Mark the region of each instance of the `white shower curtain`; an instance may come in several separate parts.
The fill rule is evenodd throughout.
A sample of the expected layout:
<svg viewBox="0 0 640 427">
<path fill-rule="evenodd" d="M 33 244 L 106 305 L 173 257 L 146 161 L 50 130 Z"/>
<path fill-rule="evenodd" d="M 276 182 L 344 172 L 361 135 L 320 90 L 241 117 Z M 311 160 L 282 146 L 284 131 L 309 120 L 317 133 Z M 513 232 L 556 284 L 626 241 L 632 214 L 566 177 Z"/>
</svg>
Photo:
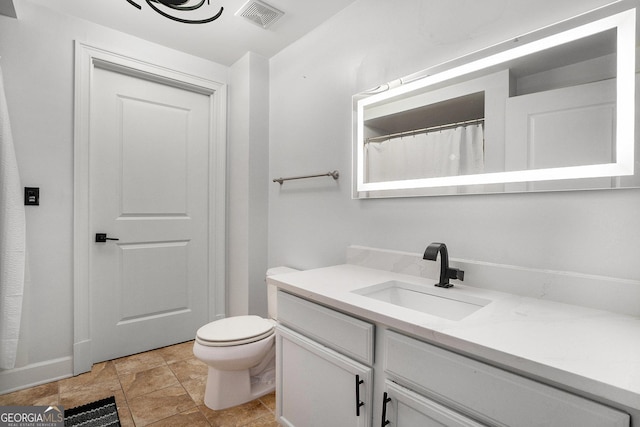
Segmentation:
<svg viewBox="0 0 640 427">
<path fill-rule="evenodd" d="M 26 265 L 26 233 L 25 214 L 20 181 L 10 125 L 2 72 L 0 67 L 0 369 L 12 369 L 15 365 L 20 329 Z"/>
<path fill-rule="evenodd" d="M 380 143 L 371 142 L 365 145 L 365 151 L 367 170 L 366 182 L 374 182 L 475 174 L 484 172 L 484 134 L 482 125 L 468 125 L 454 128 L 402 137 L 393 138 Z"/>
</svg>

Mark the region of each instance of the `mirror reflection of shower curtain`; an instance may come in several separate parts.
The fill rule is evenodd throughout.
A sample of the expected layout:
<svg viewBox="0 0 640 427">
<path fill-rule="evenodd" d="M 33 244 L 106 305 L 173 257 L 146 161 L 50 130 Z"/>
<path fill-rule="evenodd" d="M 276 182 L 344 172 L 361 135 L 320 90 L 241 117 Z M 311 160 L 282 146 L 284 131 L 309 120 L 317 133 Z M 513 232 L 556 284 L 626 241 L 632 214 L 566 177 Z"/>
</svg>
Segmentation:
<svg viewBox="0 0 640 427">
<path fill-rule="evenodd" d="M 484 172 L 484 135 L 483 124 L 465 126 L 402 137 L 393 138 L 380 143 L 369 143 L 365 145 L 366 182 L 376 182 L 463 175 L 480 173 Z"/>
</svg>

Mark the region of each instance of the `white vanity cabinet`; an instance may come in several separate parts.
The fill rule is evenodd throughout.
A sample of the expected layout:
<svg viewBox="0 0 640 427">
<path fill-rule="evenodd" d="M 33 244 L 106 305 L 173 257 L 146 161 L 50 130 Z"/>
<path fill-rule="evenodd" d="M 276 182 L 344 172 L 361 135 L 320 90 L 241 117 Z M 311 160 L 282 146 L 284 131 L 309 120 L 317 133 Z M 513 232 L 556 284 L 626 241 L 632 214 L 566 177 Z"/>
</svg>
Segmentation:
<svg viewBox="0 0 640 427">
<path fill-rule="evenodd" d="M 385 385 L 382 419 L 381 425 L 410 427 L 415 426 L 426 427 L 437 426 L 460 427 L 482 427 L 483 425 L 436 402 L 397 384 L 386 380 Z"/>
<path fill-rule="evenodd" d="M 278 295 L 277 372 L 277 418 L 282 425 L 291 427 L 340 426 L 364 426 L 418 427 L 438 426 L 567 427 L 630 427 L 630 414 L 543 383 L 510 372 L 389 329 L 388 324 L 362 320 L 279 290 Z M 376 344 L 374 364 L 374 332 Z"/>
<path fill-rule="evenodd" d="M 398 333 L 386 331 L 384 342 L 384 368 L 391 401 L 387 403 L 387 408 L 409 405 L 418 408 L 416 402 L 421 401 L 423 407 L 438 402 L 445 411 L 443 416 L 451 416 L 454 421 L 443 425 L 482 425 L 470 423 L 462 414 L 487 425 L 496 426 L 558 426 L 602 427 L 609 426 L 629 427 L 630 415 L 584 398 L 503 370 Z M 397 426 L 413 427 L 412 421 L 405 423 L 398 417 Z M 398 393 L 406 388 L 413 390 L 417 394 Z M 408 400 L 407 396 L 415 396 Z"/>
<path fill-rule="evenodd" d="M 371 425 L 373 389 L 373 325 L 280 291 L 278 295 L 277 366 L 276 406 L 278 420 L 282 425 L 300 427 L 350 426 L 367 427 Z"/>
</svg>

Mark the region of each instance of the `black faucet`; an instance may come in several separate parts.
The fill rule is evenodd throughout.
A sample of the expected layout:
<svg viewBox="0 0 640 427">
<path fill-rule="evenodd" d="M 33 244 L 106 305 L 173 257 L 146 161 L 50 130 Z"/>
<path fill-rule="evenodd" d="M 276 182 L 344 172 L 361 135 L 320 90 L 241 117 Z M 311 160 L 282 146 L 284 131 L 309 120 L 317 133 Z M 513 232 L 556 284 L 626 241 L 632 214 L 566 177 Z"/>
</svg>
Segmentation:
<svg viewBox="0 0 640 427">
<path fill-rule="evenodd" d="M 441 266 L 439 283 L 434 286 L 448 288 L 454 285 L 449 283 L 449 279 L 455 279 L 463 281 L 464 279 L 464 271 L 456 268 L 449 268 L 449 263 L 447 247 L 444 243 L 435 242 L 430 244 L 426 249 L 424 253 L 423 259 L 428 260 L 436 261 L 438 253 L 440 251 L 440 262 Z"/>
</svg>

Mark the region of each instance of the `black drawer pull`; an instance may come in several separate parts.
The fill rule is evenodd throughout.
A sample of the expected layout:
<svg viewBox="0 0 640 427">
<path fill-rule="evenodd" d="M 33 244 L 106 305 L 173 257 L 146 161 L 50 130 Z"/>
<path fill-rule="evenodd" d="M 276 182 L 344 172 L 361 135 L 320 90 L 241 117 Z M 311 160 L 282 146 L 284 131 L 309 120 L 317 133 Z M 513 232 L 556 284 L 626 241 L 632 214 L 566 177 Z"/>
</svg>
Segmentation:
<svg viewBox="0 0 640 427">
<path fill-rule="evenodd" d="M 360 379 L 359 375 L 356 375 L 355 380 L 356 402 L 356 416 L 360 417 L 360 407 L 364 406 L 366 404 L 360 400 L 360 385 L 364 383 L 364 382 L 365 381 Z"/>
<path fill-rule="evenodd" d="M 388 393 L 384 391 L 383 398 L 382 419 L 381 427 L 385 427 L 386 425 L 390 424 L 390 421 L 386 419 L 387 405 L 387 403 L 391 401 L 391 398 L 388 397 Z"/>
</svg>

